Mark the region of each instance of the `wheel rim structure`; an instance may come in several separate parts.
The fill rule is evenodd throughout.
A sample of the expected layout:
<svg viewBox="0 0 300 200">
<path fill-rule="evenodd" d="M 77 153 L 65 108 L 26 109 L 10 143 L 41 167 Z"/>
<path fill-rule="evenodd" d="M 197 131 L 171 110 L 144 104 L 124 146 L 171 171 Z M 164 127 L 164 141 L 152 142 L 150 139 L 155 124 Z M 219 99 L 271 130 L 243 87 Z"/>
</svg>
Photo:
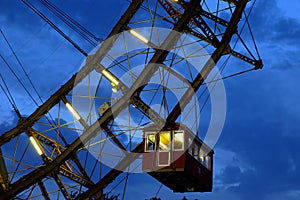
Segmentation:
<svg viewBox="0 0 300 200">
<path fill-rule="evenodd" d="M 135 135 L 141 135 L 143 128 L 150 124 L 156 124 L 162 127 L 167 124 L 177 122 L 181 117 L 182 111 L 194 99 L 193 95 L 199 96 L 206 91 L 205 80 L 213 68 L 218 67 L 222 73 L 224 68 L 218 64 L 223 62 L 227 63 L 229 57 L 235 57 L 251 66 L 249 71 L 262 68 L 262 63 L 259 56 L 253 56 L 253 48 L 246 46 L 247 40 L 243 40 L 241 33 L 245 27 L 247 20 L 246 8 L 249 2 L 245 0 L 236 1 L 206 0 L 175 1 L 167 0 L 150 1 L 146 0 L 131 0 L 127 9 L 105 40 L 87 58 L 81 69 L 48 99 L 26 118 L 21 118 L 14 128 L 0 135 L 0 196 L 4 199 L 35 199 L 41 197 L 45 199 L 59 198 L 66 199 L 105 199 L 108 187 L 119 176 L 130 169 L 133 162 L 139 159 L 140 155 L 143 151 L 143 140 Z M 137 35 L 143 27 L 151 27 L 153 31 L 160 28 L 167 28 L 193 38 L 204 48 L 209 56 L 198 73 L 186 62 L 190 57 L 176 57 L 174 52 L 179 49 L 174 47 L 180 39 L 181 35 L 170 31 L 159 41 L 155 35 L 155 31 L 151 34 L 157 43 L 151 41 L 148 34 L 146 41 Z M 160 82 L 164 82 L 165 73 L 187 84 L 191 87 L 175 88 L 184 92 L 175 103 L 171 101 L 172 95 L 168 93 L 168 88 L 172 83 L 163 87 L 155 85 L 146 85 L 157 74 Z M 101 151 L 107 141 L 113 143 L 122 153 L 122 157 L 113 154 L 109 156 L 118 158 L 114 168 L 105 166 L 101 162 L 102 156 L 107 156 Z M 148 43 L 141 48 L 131 52 L 126 50 L 129 41 L 122 39 L 124 46 L 120 47 L 117 39 L 129 34 L 138 43 Z M 180 71 L 184 66 L 189 73 L 175 73 L 170 75 L 169 68 Z M 125 53 L 118 54 L 112 51 L 116 47 L 125 49 Z M 196 122 L 192 126 L 197 133 L 200 126 Z M 55 116 L 56 120 L 50 123 L 46 120 L 51 116 Z M 108 92 L 102 88 L 117 90 L 116 94 Z M 83 100 L 87 102 L 88 107 L 79 107 Z M 136 63 L 143 66 L 136 70 Z M 200 102 L 200 106 L 206 103 L 207 99 Z M 93 82 L 93 77 L 98 77 L 97 82 Z M 228 69 L 229 73 L 233 73 L 235 69 Z M 103 61 L 111 64 L 106 66 Z M 195 118 L 200 117 L 195 112 Z M 94 94 L 89 93 L 93 88 Z M 31 159 L 34 155 L 38 159 Z M 221 77 L 216 77 L 217 82 Z"/>
</svg>

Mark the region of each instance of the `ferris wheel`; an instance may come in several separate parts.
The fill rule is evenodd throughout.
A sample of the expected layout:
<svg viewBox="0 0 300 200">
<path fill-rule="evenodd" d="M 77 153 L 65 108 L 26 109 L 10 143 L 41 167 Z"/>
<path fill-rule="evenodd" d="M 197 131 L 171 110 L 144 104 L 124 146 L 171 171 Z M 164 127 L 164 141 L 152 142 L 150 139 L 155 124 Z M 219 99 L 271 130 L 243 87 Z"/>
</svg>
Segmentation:
<svg viewBox="0 0 300 200">
<path fill-rule="evenodd" d="M 44 20 L 79 51 L 86 58 L 79 70 L 46 100 L 39 104 L 35 111 L 26 117 L 21 115 L 14 103 L 8 88 L 2 87 L 19 116 L 19 122 L 10 130 L 0 133 L 0 199 L 124 199 L 128 180 L 132 173 L 150 174 L 156 182 L 176 193 L 203 192 L 211 192 L 213 188 L 213 149 L 222 130 L 226 112 L 226 97 L 223 80 L 229 78 L 262 68 L 263 66 L 253 35 L 249 20 L 255 1 L 241 0 L 158 0 L 154 1 L 144 0 L 126 1 L 128 6 L 105 39 L 100 39 L 48 0 L 40 0 L 41 4 L 59 18 L 67 26 L 78 33 L 95 48 L 90 53 L 86 52 L 28 0 L 21 1 Z M 125 189 L 118 194 L 113 193 L 114 189 L 121 186 Z M 2 35 L 13 52 L 13 48 L 1 30 Z"/>
</svg>

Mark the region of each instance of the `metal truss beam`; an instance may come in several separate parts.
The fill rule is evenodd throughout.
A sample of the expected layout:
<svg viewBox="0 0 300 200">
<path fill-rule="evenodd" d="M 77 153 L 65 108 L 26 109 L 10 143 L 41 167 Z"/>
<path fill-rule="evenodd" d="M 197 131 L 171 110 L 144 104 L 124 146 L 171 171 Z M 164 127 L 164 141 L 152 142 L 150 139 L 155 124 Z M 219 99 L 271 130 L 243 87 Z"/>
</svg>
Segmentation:
<svg viewBox="0 0 300 200">
<path fill-rule="evenodd" d="M 94 196 L 99 196 L 98 192 L 104 188 L 115 179 L 118 175 L 123 172 L 119 170 L 125 169 L 136 159 L 139 157 L 139 153 L 143 152 L 144 146 L 144 142 L 140 143 L 133 152 L 136 154 L 128 154 L 124 159 L 119 162 L 117 167 L 109 172 L 97 183 L 93 187 L 93 188 L 78 196 L 77 199 L 85 199 L 90 198 Z M 196 6 L 201 0 L 192 0 L 188 9 L 186 9 L 183 15 L 175 25 L 173 30 L 177 32 L 182 32 L 192 17 Z M 138 86 L 143 85 L 148 82 L 151 77 L 158 67 L 155 66 L 147 67 L 147 65 L 140 75 L 131 88 L 132 92 L 139 88 Z M 176 43 L 180 36 L 181 35 L 175 35 L 171 32 L 163 43 L 161 49 L 171 49 Z M 149 63 L 163 63 L 169 52 L 165 50 L 158 50 L 151 59 Z M 131 97 L 131 93 L 129 92 L 123 96 Z"/>
<path fill-rule="evenodd" d="M 5 191 L 7 188 L 9 182 L 9 178 L 7 170 L 4 159 L 1 148 L 0 149 L 0 191 Z"/>
<path fill-rule="evenodd" d="M 71 158 L 72 161 L 76 164 L 82 175 L 84 180 L 87 182 L 87 185 L 85 186 L 89 187 L 94 184 L 87 172 L 80 161 L 77 155 L 78 154 L 74 154 Z"/>
<path fill-rule="evenodd" d="M 134 98 L 129 102 L 132 104 L 148 117 L 150 119 L 155 121 L 153 122 L 159 123 L 163 122 L 163 120 L 160 116 L 159 114 L 154 111 L 144 102 L 138 97 Z M 126 149 L 123 145 L 116 137 L 110 129 L 108 128 L 106 124 L 105 124 L 101 126 L 103 127 L 102 128 L 117 146 L 122 150 L 123 150 L 123 153 L 127 154 L 127 150 Z M 119 83 L 119 84 L 118 88 L 124 93 L 126 93 L 129 89 L 123 82 L 116 77 L 114 77 Z M 107 70 L 102 64 L 98 63 L 98 64 L 96 67 L 96 71 L 100 72 L 99 73 L 103 70 Z M 125 26 L 126 29 L 131 29 L 127 26 Z"/>
<path fill-rule="evenodd" d="M 134 92 L 141 84 L 149 81 L 149 79 L 156 69 L 146 67 L 142 74 L 138 78 L 129 92 L 125 94 L 125 98 L 120 100 L 100 118 L 97 122 L 86 129 L 81 138 L 78 138 L 54 160 L 42 166 L 30 173 L 26 175 L 11 185 L 10 185 L 9 190 L 5 193 L 0 194 L 4 199 L 8 199 L 27 188 L 31 185 L 41 180 L 64 163 L 68 159 L 80 148 L 87 142 L 96 135 L 99 130 L 100 130 L 99 125 L 107 124 L 112 119 L 112 113 L 119 114 L 130 99 Z M 213 61 L 217 61 L 221 57 L 229 43 L 233 34 L 233 30 L 236 30 L 236 26 L 247 3 L 247 1 L 239 1 L 230 21 L 227 29 L 224 35 L 219 48 L 214 53 L 212 57 Z M 174 30 L 182 31 L 192 16 L 193 11 L 200 0 L 195 0 L 191 2 L 190 9 L 186 10 L 182 17 L 176 24 Z M 5 139 L 6 142 L 21 132 L 27 127 L 32 126 L 37 120 L 33 122 L 27 119 L 21 124 L 24 126 L 17 126 L 15 131 L 8 131 L 9 134 L 4 137 L 0 137 L 0 144 L 4 144 L 5 142 L 1 143 L 1 139 Z M 112 170 L 98 183 L 92 188 L 103 188 L 117 177 L 121 172 L 117 170 Z M 197 90 L 208 74 L 213 67 L 213 62 L 209 61 L 202 70 L 204 74 L 199 74 L 199 78 L 193 83 L 193 87 Z M 168 54 L 168 51 L 158 50 L 149 63 L 162 63 Z M 118 164 L 125 169 L 136 157 L 130 154 Z M 174 35 L 167 37 L 165 49 L 169 49 L 174 43 Z M 174 113 L 175 115 L 172 120 L 172 117 L 173 110 L 169 116 L 167 121 L 175 121 L 180 114 L 176 110 Z M 134 150 L 137 152 L 143 152 L 143 142 Z M 88 195 L 97 193 L 95 189 L 87 191 Z M 142 3 L 142 1 L 135 1 L 139 6 L 135 7 L 135 12 Z M 105 49 L 109 49 L 113 43 L 108 44 L 104 44 Z M 35 114 L 48 112 L 42 109 Z M 61 96 L 65 95 L 64 90 L 59 95 L 58 101 Z M 88 64 L 93 64 L 97 63 L 93 61 L 87 61 Z M 184 98 L 185 103 L 190 98 Z M 69 86 L 71 91 L 73 85 Z M 101 51 L 100 55 L 104 55 Z M 129 13 L 126 11 L 125 15 Z M 132 16 L 133 12 L 129 15 Z"/>
<path fill-rule="evenodd" d="M 36 138 L 42 143 L 50 147 L 56 151 L 60 151 L 60 152 L 64 150 L 65 148 L 65 147 L 54 140 L 48 137 L 32 128 L 30 128 L 30 131 L 34 133 Z"/>
<path fill-rule="evenodd" d="M 237 0 L 223 0 L 221 1 L 227 2 L 231 4 L 237 5 L 239 1 Z M 249 1 L 250 0 L 248 0 L 248 1 Z"/>
<path fill-rule="evenodd" d="M 233 14 L 233 17 L 229 23 L 229 27 L 225 33 L 220 46 L 214 53 L 212 56 L 213 60 L 211 60 L 205 65 L 205 70 L 201 72 L 206 74 L 199 74 L 195 82 L 193 82 L 193 89 L 198 90 L 201 84 L 214 66 L 214 62 L 211 61 L 216 61 L 221 58 L 233 35 L 237 25 L 241 17 L 243 11 L 248 1 L 242 1 L 238 5 Z M 108 173 L 98 182 L 93 188 L 82 194 L 77 197 L 77 199 L 84 199 L 98 195 L 98 191 L 100 191 L 104 188 L 120 174 L 123 172 L 113 169 Z M 128 156 L 119 163 L 118 169 L 125 169 L 133 161 L 137 158 L 136 154 L 131 154 Z M 167 120 L 169 122 L 175 121 L 180 114 L 180 106 L 176 106 L 174 110 L 170 114 Z M 143 150 L 144 142 L 136 147 L 135 152 L 142 152 Z M 186 101 L 190 100 L 184 94 L 182 101 L 188 102 Z M 176 114 L 176 116 L 173 115 Z"/>
<path fill-rule="evenodd" d="M 62 166 L 60 167 L 59 172 L 63 175 L 72 180 L 75 182 L 82 184 L 84 186 L 89 188 L 90 186 L 94 184 L 88 175 L 86 171 L 82 165 L 76 154 L 74 154 L 71 158 L 71 159 L 76 165 L 81 173 L 81 175 L 79 175 L 68 169 Z M 67 147 L 64 147 L 55 141 L 39 132 L 33 129 L 30 130 L 35 133 L 35 137 L 41 142 L 53 149 L 54 152 L 55 150 L 57 154 L 61 154 L 61 152 Z M 47 157 L 46 162 L 47 162 L 52 159 L 48 158 Z"/>
<path fill-rule="evenodd" d="M 1 197 L 8 199 L 13 197 L 20 192 L 24 190 L 32 185 L 37 182 L 40 181 L 50 173 L 61 165 L 74 154 L 78 151 L 77 150 L 84 146 L 83 143 L 85 143 L 95 135 L 99 130 L 99 124 L 97 123 L 103 124 L 108 121 L 112 119 L 112 112 L 110 111 L 103 117 L 97 122 L 88 128 L 82 136 L 83 137 L 77 139 L 55 159 L 31 172 L 9 186 L 8 192 L 4 193 L 0 193 Z M 16 127 L 0 136 L 0 146 L 6 143 L 18 135 L 36 122 L 60 100 L 61 96 L 65 96 L 75 85 L 75 80 L 81 80 L 90 72 L 95 68 L 98 62 L 90 62 L 89 55 L 87 58 L 86 65 L 65 84 L 57 91 L 42 105 L 33 113 Z M 111 32 L 108 37 L 108 38 L 117 34 L 121 32 L 124 28 L 124 26 L 128 24 L 130 20 L 143 3 L 143 0 L 133 0 L 122 17 L 120 19 Z M 113 45 L 114 41 L 105 41 L 94 55 L 99 59 L 97 61 L 101 60 Z"/>
<path fill-rule="evenodd" d="M 160 115 L 149 107 L 140 97 L 136 96 L 131 99 L 130 103 L 136 107 L 138 109 L 150 119 L 154 121 L 156 123 L 161 123 L 163 120 Z M 102 127 L 117 145 L 123 150 L 125 150 L 125 149 L 119 141 L 117 141 L 117 140 L 111 131 L 106 127 L 108 126 L 104 126 Z M 124 93 L 128 93 L 127 92 L 129 89 L 123 82 L 116 77 L 113 77 L 117 80 L 118 80 L 120 87 L 119 85 L 120 90 Z M 102 64 L 98 64 L 97 67 L 97 71 L 101 71 L 105 69 L 106 69 Z M 158 49 L 158 46 L 157 48 L 154 44 L 150 46 L 155 46 L 154 49 Z M 127 25 L 126 28 L 126 29 L 130 29 Z"/>
<path fill-rule="evenodd" d="M 139 96 L 133 96 L 130 101 L 131 104 L 133 105 L 149 118 L 151 120 L 155 123 L 159 125 L 164 125 L 164 121 L 161 116 L 154 111 L 151 107 L 143 102 Z"/>
<path fill-rule="evenodd" d="M 43 182 L 39 181 L 38 184 L 43 196 L 45 200 L 50 200 L 48 193 L 45 186 Z"/>
<path fill-rule="evenodd" d="M 215 65 L 222 56 L 226 50 L 232 37 L 235 32 L 237 28 L 237 25 L 241 18 L 248 1 L 246 0 L 243 0 L 239 1 L 233 13 L 230 21 L 228 27 L 225 32 L 219 47 L 215 50 L 211 57 L 211 58 L 205 65 L 201 71 L 197 76 L 191 85 L 192 87 L 188 89 L 188 90 L 183 96 L 181 100 L 180 98 L 180 103 L 179 105 L 179 101 L 167 118 L 167 122 L 174 122 L 180 115 L 181 110 L 187 105 L 195 91 L 197 91 L 211 71 L 215 66 Z"/>
<path fill-rule="evenodd" d="M 137 146 L 133 151 L 133 153 L 128 154 L 124 159 L 119 162 L 115 168 L 115 169 L 110 170 L 103 178 L 90 189 L 87 191 L 77 196 L 76 200 L 81 200 L 90 199 L 94 197 L 98 197 L 101 196 L 101 193 L 104 188 L 113 181 L 116 177 L 122 173 L 121 169 L 125 170 L 133 161 L 137 159 L 140 155 L 139 153 L 142 153 L 144 149 L 144 142 L 143 142 Z"/>
<path fill-rule="evenodd" d="M 215 22 L 216 23 L 217 23 L 226 27 L 228 26 L 228 21 L 225 20 L 210 13 L 204 10 L 200 7 L 197 10 L 201 15 Z"/>
<path fill-rule="evenodd" d="M 86 179 L 70 170 L 63 166 L 60 166 L 59 170 L 59 174 L 60 174 L 73 181 L 80 184 L 80 185 L 84 186 L 88 188 L 91 188 L 94 184 L 88 179 Z"/>
<path fill-rule="evenodd" d="M 63 195 L 66 200 L 72 200 L 72 198 L 71 194 L 70 194 L 65 186 L 62 181 L 61 177 L 57 174 L 53 174 L 53 177 L 60 190 L 60 191 Z"/>
<path fill-rule="evenodd" d="M 193 22 L 195 23 L 197 27 L 201 29 L 205 36 L 211 41 L 214 46 L 218 46 L 220 42 L 214 33 L 206 23 L 200 15 L 196 16 L 193 17 Z"/>
<path fill-rule="evenodd" d="M 261 60 L 257 60 L 250 58 L 249 57 L 242 54 L 234 50 L 228 45 L 225 51 L 224 50 L 224 54 L 230 54 L 235 57 L 254 66 L 255 66 L 255 69 L 261 69 L 263 67 L 262 62 Z M 217 48 L 217 47 L 218 46 L 214 45 L 213 41 L 207 38 L 207 37 L 200 33 L 193 31 L 195 30 L 189 29 L 186 31 L 188 32 L 192 35 L 196 37 Z"/>
<path fill-rule="evenodd" d="M 108 125 L 102 125 L 102 129 L 106 132 L 109 137 L 110 138 L 114 141 L 117 146 L 122 150 L 124 154 L 127 154 L 127 150 L 126 149 L 123 145 L 116 137 L 113 133 L 107 126 Z"/>
<path fill-rule="evenodd" d="M 213 21 L 214 21 L 214 22 L 226 27 L 228 26 L 228 21 L 225 20 L 219 17 L 214 15 L 211 13 L 204 10 L 203 9 L 199 4 L 196 9 L 196 12 L 201 15 Z M 180 4 L 185 8 L 187 6 L 187 2 L 183 1 L 180 1 Z"/>
<path fill-rule="evenodd" d="M 200 15 L 201 15 L 217 23 L 226 27 L 228 27 L 229 23 L 225 20 L 210 13 L 204 10 L 203 9 L 199 4 L 196 9 L 196 10 L 199 15 L 199 16 L 194 19 L 193 23 L 197 23 L 195 24 L 202 30 L 205 35 L 202 34 L 195 31 L 191 28 L 187 29 L 187 33 L 188 32 L 198 38 L 217 48 L 220 42 L 216 36 L 203 19 Z M 260 60 L 256 60 L 242 54 L 233 50 L 232 50 L 229 45 L 224 53 L 225 54 L 230 54 L 235 57 L 252 65 L 255 66 L 255 69 L 261 69 L 262 67 L 262 61 Z M 174 20 L 178 20 L 178 19 L 181 15 L 182 14 L 177 11 L 176 11 L 168 1 L 164 1 L 160 0 L 160 3 L 168 13 Z M 185 9 L 188 3 L 183 1 L 179 2 Z M 238 1 L 234 1 L 230 0 L 232 1 L 226 1 L 232 4 L 236 4 L 237 2 Z"/>
<path fill-rule="evenodd" d="M 231 49 L 230 52 L 231 55 L 237 58 L 254 66 L 256 70 L 257 69 L 261 69 L 263 66 L 262 60 L 257 60 L 250 58 L 249 57 L 242 54 Z"/>
<path fill-rule="evenodd" d="M 204 13 L 206 17 L 208 17 L 212 18 L 211 14 L 210 13 L 206 13 L 200 6 L 201 5 L 197 5 L 197 9 L 196 10 L 199 15 L 194 16 L 192 22 L 189 23 L 194 23 L 197 27 L 201 29 L 204 34 L 204 35 L 201 34 L 194 31 L 193 30 L 192 28 L 188 28 L 188 32 L 207 42 L 215 47 L 219 45 L 219 41 L 217 37 L 216 37 L 214 33 L 206 23 L 200 15 L 200 14 Z M 160 3 L 168 13 L 170 16 L 174 16 L 173 19 L 176 20 L 182 15 L 179 11 L 176 11 L 168 1 L 164 1 L 160 0 Z M 187 8 L 188 4 L 187 2 L 182 1 L 178 2 L 185 8 Z M 227 24 L 225 20 L 220 20 L 222 19 L 220 18 L 217 20 L 224 22 L 228 27 L 228 22 Z M 216 20 L 217 16 L 214 20 Z"/>
<path fill-rule="evenodd" d="M 131 99 L 130 103 L 136 107 L 138 109 L 150 119 L 154 121 L 155 123 L 162 124 L 164 120 L 162 119 L 160 115 L 150 108 L 140 97 L 136 96 Z M 107 126 L 105 123 L 103 126 L 102 124 L 102 128 L 113 141 L 123 152 L 125 154 L 127 154 L 127 150 L 126 149 L 123 145 L 116 137 L 113 133 Z M 127 93 L 127 92 L 129 89 L 123 82 L 116 77 L 114 77 L 119 83 L 118 89 L 119 88 L 123 93 Z M 96 67 L 96 71 L 100 72 L 99 73 L 103 70 L 107 70 L 102 64 L 98 63 L 98 64 Z M 152 45 L 154 49 L 158 49 L 158 46 L 157 48 L 154 44 Z M 126 26 L 124 27 L 128 30 L 130 30 L 130 27 Z"/>
<path fill-rule="evenodd" d="M 95 67 L 94 63 L 90 63 L 91 65 L 87 64 L 76 74 L 69 80 L 58 90 L 43 104 L 39 107 L 27 118 L 22 121 L 14 128 L 6 132 L 0 136 L 0 146 L 6 143 L 23 132 L 29 127 L 33 126 L 35 122 L 36 122 L 41 118 L 55 105 L 59 102 L 62 96 L 64 96 L 73 89 L 73 87 L 90 73 Z M 114 27 L 110 33 L 107 38 L 111 37 L 121 32 L 128 23 L 133 16 L 141 5 L 144 0 L 133 0 L 125 13 Z M 107 42 L 107 39 L 101 46 L 96 53 L 99 60 L 103 60 L 102 59 L 112 46 L 114 41 Z"/>
<path fill-rule="evenodd" d="M 233 15 L 233 19 L 230 21 L 229 26 L 233 29 L 227 29 L 227 30 L 222 41 L 222 43 L 218 49 L 214 52 L 213 56 L 212 56 L 214 61 L 216 61 L 221 58 L 222 55 L 231 39 L 234 32 L 236 26 L 240 19 L 242 12 L 244 9 L 246 5 L 246 1 L 239 4 Z M 103 187 L 104 188 L 120 174 L 122 173 L 121 171 L 114 169 L 112 169 L 109 173 L 98 182 L 93 188 L 82 194 L 78 196 L 79 200 L 88 198 L 99 195 L 97 191 L 102 191 Z M 137 158 L 135 153 L 130 158 L 126 157 L 126 159 L 123 159 L 119 164 L 118 169 L 124 169 L 133 161 Z M 167 121 L 170 122 L 175 121 L 180 114 L 180 107 L 176 106 L 175 111 L 173 110 L 170 114 Z M 193 88 L 196 90 L 200 87 L 200 83 L 204 81 L 204 77 L 202 75 L 204 74 L 199 74 L 200 79 L 196 80 L 193 84 Z M 206 77 L 214 66 L 212 62 L 210 60 L 205 67 Z M 139 145 L 138 145 L 134 152 L 142 152 L 143 150 L 143 143 Z M 182 100 L 186 102 L 189 98 L 185 98 L 185 94 Z M 175 112 L 176 116 L 173 116 Z"/>
<path fill-rule="evenodd" d="M 175 10 L 169 1 L 165 0 L 158 0 L 162 7 L 163 6 L 164 8 L 168 13 L 174 21 L 178 21 L 179 17 L 180 19 L 181 14 L 182 13 L 180 13 L 176 10 Z"/>
</svg>

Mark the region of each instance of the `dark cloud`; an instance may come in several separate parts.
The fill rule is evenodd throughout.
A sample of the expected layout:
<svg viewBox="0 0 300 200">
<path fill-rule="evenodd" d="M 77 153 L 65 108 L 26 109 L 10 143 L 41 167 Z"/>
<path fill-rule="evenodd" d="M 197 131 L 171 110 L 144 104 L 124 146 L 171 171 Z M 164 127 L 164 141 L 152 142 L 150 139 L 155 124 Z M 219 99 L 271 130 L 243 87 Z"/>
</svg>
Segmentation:
<svg viewBox="0 0 300 200">
<path fill-rule="evenodd" d="M 300 39 L 300 23 L 297 19 L 286 16 L 284 11 L 277 5 L 276 1 L 257 1 L 255 8 L 251 16 L 250 20 L 252 27 L 256 40 L 261 48 L 260 52 L 262 55 L 265 65 L 270 68 L 278 70 L 289 70 L 295 68 L 299 68 L 300 59 L 297 54 L 300 50 L 298 43 Z"/>
<path fill-rule="evenodd" d="M 298 83 L 298 78 L 299 70 L 288 71 L 280 76 L 278 72 L 273 72 L 266 68 L 265 71 L 257 72 L 226 81 L 228 100 L 228 109 L 225 127 L 218 146 L 236 153 L 236 158 L 249 166 L 243 169 L 241 166 L 233 166 L 229 163 L 216 178 L 219 181 L 224 185 L 223 189 L 227 192 L 238 195 L 242 199 L 268 199 L 270 195 L 277 195 L 279 199 L 293 199 L 293 197 L 286 197 L 285 195 L 297 190 L 300 186 L 297 180 L 300 176 L 298 169 L 300 164 L 298 153 L 300 139 L 299 116 L 299 105 L 296 103 L 300 97 L 298 91 L 295 87 Z"/>
<path fill-rule="evenodd" d="M 219 176 L 221 176 L 222 182 L 224 184 L 229 184 L 227 185 L 234 184 L 232 185 L 239 183 L 240 181 L 240 177 L 242 174 L 242 173 L 241 169 L 237 166 L 229 166 L 222 170 L 221 175 L 218 175 L 216 177 L 217 180 Z"/>
<path fill-rule="evenodd" d="M 19 119 L 15 112 L 11 110 L 7 113 L 4 114 L 3 105 L 4 104 L 0 104 L 0 112 L 3 113 L 3 114 L 1 115 L 5 117 L 5 121 L 4 119 L 0 124 L 0 132 L 2 133 L 7 131 L 13 128 L 17 123 Z"/>
</svg>

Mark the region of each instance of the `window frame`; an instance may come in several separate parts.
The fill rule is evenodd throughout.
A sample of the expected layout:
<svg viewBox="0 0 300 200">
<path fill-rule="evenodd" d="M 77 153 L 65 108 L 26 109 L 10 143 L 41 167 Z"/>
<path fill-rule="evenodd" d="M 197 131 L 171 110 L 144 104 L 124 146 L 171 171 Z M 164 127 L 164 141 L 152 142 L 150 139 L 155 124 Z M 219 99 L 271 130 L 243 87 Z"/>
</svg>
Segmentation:
<svg viewBox="0 0 300 200">
<path fill-rule="evenodd" d="M 147 152 L 155 152 L 157 149 L 157 132 L 145 132 L 145 141 L 146 139 L 144 151 Z M 153 150 L 149 150 L 148 147 L 148 143 L 149 135 L 154 135 L 155 140 L 154 142 L 154 146 Z"/>
<path fill-rule="evenodd" d="M 171 131 L 160 131 L 158 137 L 159 138 L 158 141 L 158 151 L 161 152 L 170 152 L 172 147 L 172 144 Z M 167 147 L 169 149 L 165 150 L 160 148 L 161 144 L 160 138 L 161 140 L 161 134 L 163 134 L 167 133 L 169 134 L 169 143 Z"/>
<path fill-rule="evenodd" d="M 182 151 L 184 150 L 185 142 L 185 131 L 183 130 L 174 130 L 172 134 L 173 134 L 172 137 L 173 135 L 172 142 L 172 150 L 175 151 Z M 175 137 L 176 139 L 175 134 L 178 133 L 182 133 L 182 138 L 183 140 L 181 141 L 182 143 L 181 149 L 175 149 Z"/>
</svg>

